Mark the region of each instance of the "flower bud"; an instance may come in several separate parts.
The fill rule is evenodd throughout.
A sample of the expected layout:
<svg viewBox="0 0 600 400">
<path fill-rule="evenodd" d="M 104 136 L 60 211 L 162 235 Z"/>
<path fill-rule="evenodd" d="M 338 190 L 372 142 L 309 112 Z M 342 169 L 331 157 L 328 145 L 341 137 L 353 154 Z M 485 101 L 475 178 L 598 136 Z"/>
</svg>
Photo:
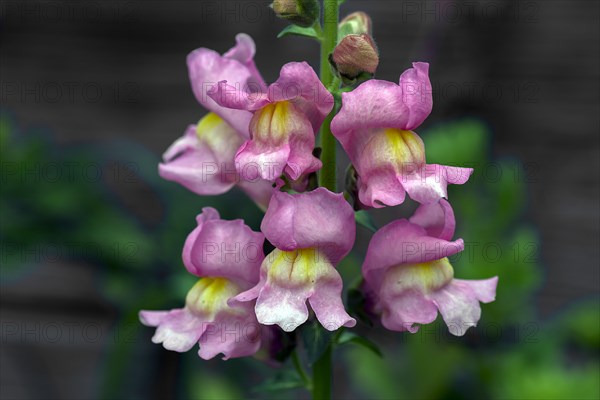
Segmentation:
<svg viewBox="0 0 600 400">
<path fill-rule="evenodd" d="M 350 34 L 343 38 L 334 50 L 330 60 L 342 78 L 353 80 L 363 73 L 374 74 L 379 62 L 378 50 L 372 38 L 367 34 Z"/>
<path fill-rule="evenodd" d="M 277 16 L 278 17 L 286 20 L 294 24 L 304 27 L 309 27 L 313 25 L 319 16 L 319 4 L 317 0 L 274 0 L 271 6 Z"/>
<path fill-rule="evenodd" d="M 372 24 L 371 19 L 368 14 L 361 11 L 350 14 L 340 21 L 338 30 L 339 32 L 339 37 L 342 38 L 350 34 L 357 34 L 355 35 L 365 34 L 372 35 Z"/>
</svg>

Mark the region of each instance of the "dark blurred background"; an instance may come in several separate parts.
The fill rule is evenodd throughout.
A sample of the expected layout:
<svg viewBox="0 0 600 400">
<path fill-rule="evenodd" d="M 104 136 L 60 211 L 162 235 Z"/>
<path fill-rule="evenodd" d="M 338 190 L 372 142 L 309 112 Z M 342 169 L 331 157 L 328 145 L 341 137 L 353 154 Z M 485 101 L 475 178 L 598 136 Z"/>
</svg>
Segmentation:
<svg viewBox="0 0 600 400">
<path fill-rule="evenodd" d="M 153 331 L 137 323 L 137 310 L 180 307 L 193 280 L 184 272 L 180 256 L 182 244 L 202 206 L 217 206 L 224 218 L 244 218 L 257 230 L 262 214 L 238 191 L 216 198 L 200 198 L 157 176 L 156 166 L 162 151 L 205 113 L 190 91 L 185 56 L 196 47 L 207 47 L 223 52 L 233 46 L 235 33 L 248 32 L 257 42 L 256 63 L 267 82 L 275 80 L 284 62 L 305 60 L 318 70 L 318 44 L 304 38 L 275 38 L 287 24 L 274 17 L 266 1 L 7 1 L 1 2 L 0 19 L 1 290 L 0 397 L 5 398 L 306 398 L 302 390 L 266 392 L 256 386 L 279 371 L 253 359 L 202 361 L 194 351 L 179 356 L 149 342 Z M 376 78 L 396 81 L 412 61 L 428 61 L 434 90 L 434 111 L 418 131 L 426 141 L 428 161 L 473 166 L 477 171 L 468 184 L 449 192 L 458 217 L 458 236 L 465 238 L 468 250 L 454 262 L 457 278 L 500 276 L 497 302 L 484 306 L 481 325 L 459 340 L 448 336 L 443 324 L 434 324 L 413 335 L 358 328 L 383 348 L 383 359 L 350 344 L 335 355 L 335 398 L 599 398 L 600 383 L 599 226 L 600 123 L 599 110 L 599 1 L 429 1 L 347 0 L 340 15 L 360 10 L 370 13 L 381 58 Z M 360 227 L 355 252 L 338 268 L 348 281 L 357 273 L 371 233 Z M 409 205 L 372 213 L 377 226 L 408 213 Z M 346 165 L 339 165 L 340 181 Z"/>
</svg>

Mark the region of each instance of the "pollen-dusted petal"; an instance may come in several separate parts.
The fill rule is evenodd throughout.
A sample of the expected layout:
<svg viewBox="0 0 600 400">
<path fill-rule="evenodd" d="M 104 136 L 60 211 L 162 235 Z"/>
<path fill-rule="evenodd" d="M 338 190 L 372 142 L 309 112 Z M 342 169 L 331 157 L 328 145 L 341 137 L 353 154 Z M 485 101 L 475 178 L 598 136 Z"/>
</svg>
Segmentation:
<svg viewBox="0 0 600 400">
<path fill-rule="evenodd" d="M 438 203 L 422 204 L 418 207 L 413 216 L 409 218 L 410 222 L 421 226 L 426 229 L 428 235 L 434 237 L 446 240 L 450 240 L 454 236 L 455 226 L 455 219 L 453 210 L 449 202 L 442 198 Z"/>
<path fill-rule="evenodd" d="M 254 41 L 248 35 L 240 34 L 236 37 L 236 46 L 222 56 L 210 49 L 202 48 L 195 50 L 188 55 L 187 61 L 192 89 L 197 99 L 205 108 L 218 114 L 244 136 L 248 138 L 248 126 L 251 116 L 249 111 L 226 108 L 218 104 L 208 95 L 208 91 L 221 81 L 227 81 L 233 88 L 238 88 L 245 98 L 252 93 L 266 91 L 266 84 L 258 72 L 254 63 L 253 58 L 255 51 Z"/>
<path fill-rule="evenodd" d="M 203 213 L 197 217 L 198 227 L 192 231 L 186 240 L 182 255 L 184 263 L 189 272 L 197 276 L 222 277 L 239 280 L 254 285 L 258 280 L 259 269 L 264 257 L 263 249 L 264 235 L 259 232 L 253 232 L 241 219 L 230 221 L 216 219 L 204 220 L 203 216 L 207 209 L 203 209 Z"/>
<path fill-rule="evenodd" d="M 333 193 L 324 188 L 317 188 L 316 190 L 299 194 L 290 194 L 283 192 L 275 191 L 261 225 L 261 229 L 268 240 L 279 249 L 289 251 L 298 249 L 315 248 L 327 256 L 333 265 L 337 264 L 351 249 L 354 243 L 356 229 L 353 210 L 340 193 Z"/>
</svg>

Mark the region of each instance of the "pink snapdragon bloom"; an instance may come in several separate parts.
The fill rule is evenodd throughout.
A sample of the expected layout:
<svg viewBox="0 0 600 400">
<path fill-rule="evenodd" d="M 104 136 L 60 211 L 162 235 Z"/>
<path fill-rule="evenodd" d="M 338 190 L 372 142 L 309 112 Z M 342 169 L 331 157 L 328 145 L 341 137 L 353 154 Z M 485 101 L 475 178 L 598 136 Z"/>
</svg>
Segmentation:
<svg viewBox="0 0 600 400">
<path fill-rule="evenodd" d="M 453 211 L 448 202 L 442 199 L 439 203 L 421 205 L 410 220 L 403 219 L 395 221 L 378 230 L 371 239 L 362 269 L 367 297 L 371 300 L 374 311 L 381 314 L 383 325 L 389 330 L 417 332 L 419 328 L 416 324 L 427 324 L 435 321 L 439 310 L 452 335 L 462 336 L 468 328 L 477 324 L 482 313 L 479 302 L 488 303 L 494 301 L 498 277 L 482 280 L 466 280 L 454 279 L 454 271 L 447 257 L 464 250 L 464 240 L 450 241 L 454 233 L 455 224 Z"/>
<path fill-rule="evenodd" d="M 237 151 L 249 136 L 248 127 L 253 114 L 243 110 L 234 110 L 219 106 L 207 94 L 207 90 L 222 79 L 234 79 L 243 83 L 248 90 L 262 91 L 266 86 L 254 63 L 255 45 L 251 37 L 245 34 L 238 34 L 236 38 L 237 44 L 222 56 L 213 50 L 202 48 L 196 50 L 188 55 L 187 60 L 192 89 L 198 101 L 211 112 L 202 118 L 198 124 L 189 126 L 183 136 L 174 142 L 163 155 L 164 162 L 159 165 L 159 174 L 165 179 L 177 182 L 193 192 L 202 195 L 218 195 L 228 191 L 236 184 L 250 196 L 261 208 L 266 209 L 272 191 L 269 182 L 259 179 L 245 180 L 241 179 L 235 167 L 234 158 Z"/>
<path fill-rule="evenodd" d="M 333 97 L 322 84 L 313 69 L 305 62 L 293 62 L 282 66 L 279 79 L 264 91 L 259 93 L 251 93 L 240 86 L 240 79 L 223 80 L 208 93 L 219 105 L 239 110 L 248 110 L 254 113 L 250 123 L 250 140 L 246 141 L 238 151 L 235 157 L 236 166 L 244 178 L 252 180 L 258 176 L 273 182 L 285 172 L 291 180 L 297 180 L 300 176 L 320 169 L 322 165 L 321 161 L 312 155 L 315 143 L 315 137 L 325 117 L 333 108 Z"/>
<path fill-rule="evenodd" d="M 199 357 L 208 360 L 222 352 L 224 359 L 253 355 L 259 350 L 261 343 L 261 328 L 256 318 L 253 303 L 227 304 L 230 299 L 254 286 L 258 282 L 260 266 L 264 258 L 263 249 L 264 235 L 259 232 L 254 232 L 240 220 L 227 221 L 220 219 L 218 212 L 207 206 L 197 218 L 197 226 L 190 234 L 186 240 L 183 252 L 183 261 L 188 271 L 194 275 L 202 277 L 187 294 L 185 307 L 168 311 L 141 311 L 139 316 L 142 323 L 148 326 L 158 327 L 152 339 L 153 343 L 162 343 L 166 349 L 181 352 L 189 351 L 197 342 L 200 346 Z"/>
<path fill-rule="evenodd" d="M 236 304 L 257 299 L 255 310 L 259 322 L 266 325 L 278 324 L 284 331 L 292 331 L 308 319 L 309 313 L 306 303 L 307 299 L 319 322 L 327 329 L 331 331 L 343 326 L 352 327 L 357 322 L 346 313 L 341 299 L 342 279 L 334 267 L 352 248 L 355 237 L 354 211 L 341 194 L 335 194 L 324 188 L 319 188 L 313 191 L 300 194 L 289 194 L 275 190 L 260 229 L 276 248 L 262 263 L 260 274 L 260 281 L 256 286 L 234 298 L 229 304 Z"/>
<path fill-rule="evenodd" d="M 403 203 L 406 193 L 414 200 L 424 204 L 437 202 L 440 198 L 447 197 L 446 187 L 448 183 L 459 184 L 465 183 L 473 171 L 471 168 L 459 168 L 426 163 L 424 145 L 420 137 L 412 130 L 418 127 L 431 112 L 433 100 L 431 84 L 428 75 L 429 64 L 418 62 L 400 76 L 399 84 L 380 80 L 369 80 L 350 92 L 342 94 L 342 106 L 340 111 L 334 118 L 331 125 L 332 132 L 348 154 L 358 173 L 359 200 L 366 206 L 379 208 L 386 205 L 391 206 Z"/>
</svg>

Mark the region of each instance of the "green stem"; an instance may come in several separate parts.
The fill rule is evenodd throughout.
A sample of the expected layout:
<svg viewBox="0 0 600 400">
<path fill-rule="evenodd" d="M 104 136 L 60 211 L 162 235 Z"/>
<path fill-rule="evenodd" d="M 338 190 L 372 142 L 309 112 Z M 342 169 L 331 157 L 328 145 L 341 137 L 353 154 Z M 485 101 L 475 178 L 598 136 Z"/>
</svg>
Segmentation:
<svg viewBox="0 0 600 400">
<path fill-rule="evenodd" d="M 295 350 L 294 350 L 292 354 L 292 358 L 294 366 L 299 374 L 306 388 L 310 390 L 312 389 L 312 383 L 310 379 L 306 373 L 302 365 L 297 349 Z"/>
<path fill-rule="evenodd" d="M 323 0 L 323 26 L 320 59 L 320 76 L 322 84 L 330 91 L 337 91 L 339 83 L 333 74 L 329 62 L 329 56 L 337 45 L 339 10 L 338 0 Z M 336 111 L 334 106 L 331 112 L 325 119 L 320 130 L 321 148 L 321 158 L 323 165 L 319 175 L 319 186 L 323 186 L 332 191 L 336 191 L 336 141 L 330 129 L 330 125 Z M 332 360 L 332 347 L 330 343 L 321 356 L 316 361 L 313 366 L 312 393 L 313 400 L 331 400 Z"/>
<path fill-rule="evenodd" d="M 332 360 L 332 347 L 330 343 L 319 359 L 313 364 L 313 387 L 312 396 L 313 400 L 331 400 Z"/>
<path fill-rule="evenodd" d="M 334 76 L 330 67 L 328 58 L 333 51 L 337 43 L 338 29 L 338 0 L 324 0 L 323 5 L 323 30 L 321 46 L 320 63 L 320 78 L 325 87 L 329 89 L 334 81 Z M 321 128 L 321 147 L 322 149 L 321 158 L 323 165 L 319 175 L 319 185 L 327 188 L 332 191 L 336 191 L 336 142 L 330 130 L 330 123 L 336 110 L 332 111 L 325 120 Z"/>
</svg>

